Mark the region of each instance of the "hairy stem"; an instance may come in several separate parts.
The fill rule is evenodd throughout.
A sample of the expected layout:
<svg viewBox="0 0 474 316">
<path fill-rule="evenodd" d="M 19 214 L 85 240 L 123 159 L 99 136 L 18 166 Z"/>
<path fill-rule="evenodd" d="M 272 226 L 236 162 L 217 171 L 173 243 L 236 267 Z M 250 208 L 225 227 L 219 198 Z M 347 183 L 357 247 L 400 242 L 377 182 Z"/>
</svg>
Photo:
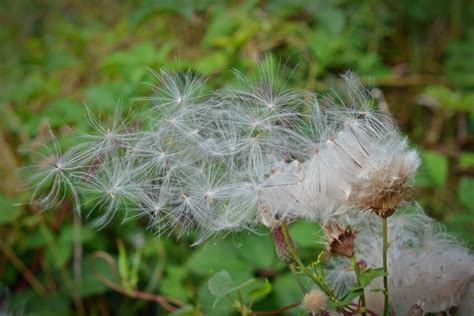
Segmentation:
<svg viewBox="0 0 474 316">
<path fill-rule="evenodd" d="M 361 272 L 355 256 L 354 255 L 351 259 L 356 276 L 357 282 L 360 287 L 362 287 L 362 285 L 360 281 Z M 363 291 L 360 297 L 360 307 L 359 307 L 362 312 L 362 316 L 365 316 L 366 314 L 366 307 L 365 292 Z"/>
<path fill-rule="evenodd" d="M 303 272 L 314 281 L 321 290 L 325 292 L 325 293 L 332 301 L 337 302 L 338 300 L 334 293 L 324 282 L 324 281 L 319 278 L 313 273 L 307 269 L 298 254 L 295 248 L 287 227 L 286 223 L 282 223 L 280 227 L 283 234 L 284 240 L 289 252 L 291 256 L 294 261 Z"/>
<path fill-rule="evenodd" d="M 384 316 L 388 316 L 389 314 L 389 300 L 388 279 L 388 266 L 387 262 L 388 242 L 388 230 L 387 219 L 386 217 L 382 217 L 383 223 L 383 266 L 384 274 L 383 278 L 384 290 Z"/>
</svg>

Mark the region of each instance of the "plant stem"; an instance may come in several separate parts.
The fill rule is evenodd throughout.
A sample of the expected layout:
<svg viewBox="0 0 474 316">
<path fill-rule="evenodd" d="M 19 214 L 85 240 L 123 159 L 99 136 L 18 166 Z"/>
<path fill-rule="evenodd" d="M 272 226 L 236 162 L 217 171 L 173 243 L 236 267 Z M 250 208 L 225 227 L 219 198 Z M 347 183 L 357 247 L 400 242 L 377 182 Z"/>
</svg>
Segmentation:
<svg viewBox="0 0 474 316">
<path fill-rule="evenodd" d="M 384 316 L 388 316 L 389 314 L 389 300 L 388 279 L 388 266 L 387 262 L 388 242 L 388 230 L 387 219 L 386 217 L 382 217 L 383 223 L 383 267 L 384 273 L 385 273 L 383 277 L 384 289 Z"/>
<path fill-rule="evenodd" d="M 354 255 L 351 259 L 356 276 L 357 282 L 360 287 L 362 287 L 362 285 L 360 281 L 360 277 L 361 273 L 360 268 L 358 264 L 355 256 Z M 365 316 L 366 314 L 366 307 L 365 292 L 363 291 L 360 297 L 360 307 L 359 307 L 362 311 L 362 316 Z"/>
<path fill-rule="evenodd" d="M 320 279 L 313 273 L 307 269 L 298 254 L 291 239 L 286 223 L 282 223 L 280 227 L 283 234 L 284 240 L 290 254 L 294 261 L 303 272 L 314 281 L 321 290 L 325 292 L 325 293 L 332 301 L 337 302 L 338 300 L 333 291 Z"/>
<path fill-rule="evenodd" d="M 71 298 L 72 299 L 77 310 L 78 315 L 86 315 L 84 303 L 78 292 L 78 284 L 75 284 L 73 279 L 69 273 L 68 269 L 64 265 L 61 261 L 57 244 L 51 231 L 46 224 L 43 217 L 39 214 L 39 227 L 42 234 L 46 241 L 48 246 L 51 250 L 54 260 L 54 264 L 59 271 L 64 283 L 66 289 Z"/>
<path fill-rule="evenodd" d="M 7 244 L 0 240 L 0 249 L 5 256 L 22 275 L 24 278 L 39 295 L 44 298 L 47 296 L 47 290 L 36 277 L 34 273 L 29 270 L 28 268 L 15 253 Z"/>
</svg>

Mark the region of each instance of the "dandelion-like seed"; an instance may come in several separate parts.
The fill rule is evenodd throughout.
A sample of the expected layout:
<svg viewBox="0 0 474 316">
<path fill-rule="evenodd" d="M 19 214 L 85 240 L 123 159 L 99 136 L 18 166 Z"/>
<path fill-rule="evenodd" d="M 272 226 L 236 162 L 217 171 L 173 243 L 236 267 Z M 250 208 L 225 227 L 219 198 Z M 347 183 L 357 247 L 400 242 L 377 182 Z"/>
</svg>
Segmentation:
<svg viewBox="0 0 474 316">
<path fill-rule="evenodd" d="M 300 306 L 311 315 L 327 315 L 334 304 L 338 313 L 389 313 L 388 302 L 397 315 L 443 312 L 455 307 L 467 315 L 471 314 L 473 286 L 468 281 L 474 275 L 472 253 L 440 229 L 421 211 L 398 211 L 409 199 L 412 180 L 420 163 L 418 154 L 398 130 L 393 118 L 375 109 L 372 99 L 353 74 L 346 75 L 347 98 L 326 98 L 322 105 L 313 93 L 288 90 L 270 62 L 260 67 L 255 80 L 238 74 L 238 84 L 210 94 L 203 94 L 205 79 L 190 72 L 179 74 L 163 71 L 154 74 L 158 82 L 149 100 L 152 106 L 142 115 L 123 117 L 123 111 L 117 110 L 109 124 L 87 108 L 86 115 L 92 132 L 81 133 L 76 146 L 62 151 L 55 137 L 36 167 L 26 168 L 34 174 L 29 177 L 33 202 L 46 209 L 55 207 L 67 197 L 71 197 L 77 210 L 85 208 L 98 226 L 105 226 L 119 212 L 126 219 L 138 217 L 148 219 L 148 227 L 159 236 L 171 234 L 178 238 L 184 235 L 194 235 L 196 245 L 222 232 L 251 230 L 262 224 L 272 233 L 278 256 L 312 280 L 317 287 L 304 296 Z M 286 226 L 297 220 L 318 221 L 328 236 L 326 251 L 308 268 L 303 263 Z M 361 273 L 371 273 L 382 266 L 384 275 L 362 286 Z M 337 305 L 354 288 L 366 288 L 352 303 Z M 384 287 L 383 293 L 369 290 Z"/>
</svg>

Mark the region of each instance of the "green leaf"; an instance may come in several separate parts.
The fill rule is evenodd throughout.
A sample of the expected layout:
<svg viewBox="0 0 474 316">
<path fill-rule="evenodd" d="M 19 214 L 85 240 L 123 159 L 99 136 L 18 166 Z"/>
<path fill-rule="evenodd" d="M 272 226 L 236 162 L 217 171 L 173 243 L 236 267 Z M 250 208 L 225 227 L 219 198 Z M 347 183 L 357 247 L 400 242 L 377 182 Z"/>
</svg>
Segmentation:
<svg viewBox="0 0 474 316">
<path fill-rule="evenodd" d="M 193 316 L 199 314 L 199 313 L 196 309 L 196 308 L 191 305 L 186 305 L 182 307 L 169 314 L 171 316 Z"/>
<path fill-rule="evenodd" d="M 253 268 L 273 268 L 277 264 L 278 260 L 275 253 L 274 246 L 273 242 L 269 233 L 263 236 L 254 234 L 248 234 L 244 235 L 241 241 L 241 246 L 236 248 L 236 252 L 238 252 L 239 256 L 243 258 L 246 264 Z"/>
<path fill-rule="evenodd" d="M 318 244 L 322 239 L 324 235 L 320 225 L 316 223 L 312 223 L 300 221 L 293 224 L 289 227 L 290 234 L 298 247 L 313 248 L 317 248 Z"/>
<path fill-rule="evenodd" d="M 458 190 L 458 196 L 461 202 L 472 212 L 474 212 L 474 178 L 472 177 L 467 177 L 465 176 L 460 179 Z"/>
<path fill-rule="evenodd" d="M 81 297 L 87 297 L 100 294 L 107 292 L 109 288 L 99 277 L 104 277 L 116 283 L 120 283 L 119 278 L 113 271 L 110 266 L 106 261 L 101 258 L 97 257 L 88 257 L 83 259 L 82 266 L 82 277 L 79 285 L 77 288 Z"/>
<path fill-rule="evenodd" d="M 447 223 L 448 231 L 451 233 L 456 235 L 460 237 L 460 239 L 465 240 L 472 248 L 474 245 L 474 234 L 472 234 L 472 227 L 474 227 L 474 215 L 472 212 L 468 214 L 458 213 L 450 219 Z"/>
<path fill-rule="evenodd" d="M 430 151 L 421 151 L 422 164 L 418 174 L 415 180 L 416 185 L 421 186 L 433 187 L 438 188 L 442 187 L 446 184 L 448 173 L 448 161 L 447 157 L 443 155 L 436 152 Z"/>
<path fill-rule="evenodd" d="M 382 277 L 385 275 L 383 268 L 375 268 L 371 269 L 367 269 L 361 273 L 360 279 L 361 287 L 364 288 L 370 284 L 371 282 L 377 278 Z"/>
<path fill-rule="evenodd" d="M 364 291 L 364 289 L 360 287 L 356 287 L 358 288 L 351 288 L 342 299 L 337 302 L 333 302 L 329 300 L 328 301 L 328 305 L 334 308 L 341 307 L 349 304 L 355 299 L 362 295 Z"/>
<path fill-rule="evenodd" d="M 96 231 L 95 231 L 89 226 L 85 226 L 85 225 L 80 228 L 79 233 L 78 231 L 80 240 L 82 243 L 86 243 L 92 241 L 96 235 Z M 62 226 L 61 231 L 60 239 L 66 242 L 70 242 L 70 243 L 74 242 L 75 237 L 75 233 L 74 226 L 69 224 Z"/>
<path fill-rule="evenodd" d="M 279 306 L 283 306 L 291 304 L 301 300 L 302 297 L 301 290 L 293 275 L 290 273 L 285 273 L 287 274 L 280 275 L 272 282 L 273 287 L 272 298 L 274 295 L 276 303 L 278 301 Z M 315 284 L 311 284 L 312 287 Z"/>
<path fill-rule="evenodd" d="M 128 258 L 126 250 L 124 245 L 122 241 L 119 239 L 117 243 L 118 245 L 119 254 L 118 261 L 118 268 L 119 274 L 121 278 L 124 282 L 122 282 L 124 286 L 128 286 L 128 281 L 130 274 L 130 268 L 128 262 Z"/>
<path fill-rule="evenodd" d="M 209 279 L 208 283 L 208 287 L 211 294 L 215 296 L 215 300 L 213 306 L 215 306 L 219 300 L 228 295 L 236 291 L 249 285 L 255 281 L 254 279 L 250 279 L 240 284 L 236 285 L 232 280 L 228 272 L 224 270 L 217 273 Z"/>
<path fill-rule="evenodd" d="M 469 168 L 474 167 L 474 152 L 465 152 L 461 154 L 459 158 L 459 166 L 462 168 Z"/>
<path fill-rule="evenodd" d="M 260 299 L 266 296 L 271 292 L 272 288 L 272 287 L 268 279 L 265 279 L 265 280 L 261 287 L 258 288 L 253 290 L 249 293 L 250 298 L 253 300 Z"/>
<path fill-rule="evenodd" d="M 342 11 L 334 7 L 328 6 L 323 6 L 320 10 L 316 10 L 315 15 L 317 19 L 321 26 L 328 31 L 333 35 L 336 36 L 340 33 L 343 28 L 345 23 L 345 19 L 344 15 Z"/>
<path fill-rule="evenodd" d="M 228 240 L 221 240 L 221 241 L 201 247 L 193 253 L 186 264 L 191 272 L 200 275 L 207 276 L 221 270 L 229 271 L 236 280 L 241 281 L 248 279 L 253 275 L 252 267 L 249 265 L 242 264 L 242 260 L 239 258 L 235 244 Z"/>
<path fill-rule="evenodd" d="M 199 300 L 199 304 L 201 307 L 203 314 L 207 316 L 227 316 L 233 315 L 233 306 L 226 300 L 220 300 L 214 307 L 213 304 L 216 298 L 210 292 L 207 282 L 202 282 L 199 287 L 199 293 L 198 291 Z"/>
<path fill-rule="evenodd" d="M 14 222 L 21 214 L 21 209 L 15 206 L 14 205 L 14 201 L 7 197 L 2 194 L 0 194 L 0 224 L 9 224 Z"/>
<path fill-rule="evenodd" d="M 183 285 L 183 281 L 186 276 L 188 272 L 187 267 L 177 266 L 171 266 L 171 265 L 166 268 L 166 273 L 164 278 L 161 282 L 160 288 L 163 294 L 185 301 L 187 300 L 190 294 L 187 290 Z"/>
</svg>

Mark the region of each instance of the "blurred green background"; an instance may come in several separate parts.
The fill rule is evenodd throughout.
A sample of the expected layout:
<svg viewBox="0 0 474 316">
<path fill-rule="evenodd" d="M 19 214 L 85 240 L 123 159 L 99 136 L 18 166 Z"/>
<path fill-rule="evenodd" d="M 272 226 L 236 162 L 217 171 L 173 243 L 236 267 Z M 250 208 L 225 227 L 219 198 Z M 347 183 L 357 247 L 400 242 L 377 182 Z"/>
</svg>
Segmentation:
<svg viewBox="0 0 474 316">
<path fill-rule="evenodd" d="M 290 87 L 326 92 L 344 70 L 352 69 L 372 88 L 380 106 L 390 110 L 421 153 L 423 162 L 417 178 L 414 196 L 430 215 L 440 220 L 472 248 L 474 242 L 474 3 L 469 0 L 412 0 L 220 1 L 188 1 L 182 0 L 138 1 L 22 1 L 0 1 L 0 279 L 0 288 L 10 289 L 0 299 L 0 312 L 13 311 L 30 315 L 162 315 L 168 313 L 154 301 L 132 297 L 139 291 L 174 297 L 188 304 L 179 315 L 228 315 L 232 308 L 224 298 L 212 309 L 214 299 L 208 289 L 207 279 L 219 270 L 227 270 L 237 283 L 253 277 L 259 285 L 267 277 L 272 285 L 271 291 L 256 299 L 255 310 L 269 310 L 300 301 L 302 295 L 292 276 L 276 258 L 270 236 L 244 233 L 217 239 L 206 245 L 190 248 L 191 239 L 156 238 L 141 220 L 124 223 L 118 218 L 101 231 L 94 230 L 85 218 L 80 218 L 71 211 L 71 202 L 65 201 L 58 209 L 40 213 L 27 205 L 29 193 L 21 191 L 17 168 L 32 163 L 32 155 L 19 149 L 36 149 L 37 143 L 47 132 L 47 121 L 60 137 L 69 136 L 73 128 L 85 128 L 84 103 L 94 111 L 111 113 L 117 104 L 138 109 L 145 105 L 136 98 L 152 94 L 150 69 L 178 69 L 204 72 L 212 89 L 232 80 L 231 68 L 254 74 L 259 60 L 270 54 L 291 70 Z M 298 223 L 291 228 L 304 257 L 312 259 L 323 246 L 319 241 L 320 231 L 317 225 Z M 286 314 L 300 314 L 298 308 Z"/>
</svg>

